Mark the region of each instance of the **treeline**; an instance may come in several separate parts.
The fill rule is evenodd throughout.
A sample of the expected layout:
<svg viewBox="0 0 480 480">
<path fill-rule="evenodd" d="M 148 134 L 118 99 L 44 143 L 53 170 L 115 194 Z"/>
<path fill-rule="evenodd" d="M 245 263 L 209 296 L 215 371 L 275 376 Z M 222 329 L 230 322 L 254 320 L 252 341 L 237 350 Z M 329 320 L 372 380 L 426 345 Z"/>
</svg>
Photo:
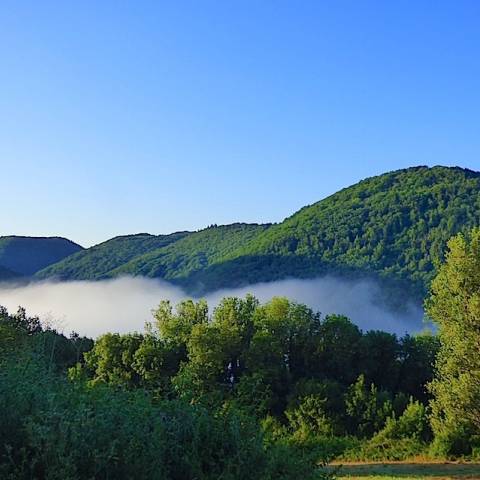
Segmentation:
<svg viewBox="0 0 480 480">
<path fill-rule="evenodd" d="M 162 302 L 154 314 L 155 318 L 144 334 L 107 334 L 98 338 L 92 350 L 85 354 L 85 363 L 75 374 L 85 376 L 93 385 L 101 382 L 131 390 L 142 388 L 161 398 L 178 397 L 216 409 L 232 404 L 260 419 L 270 418 L 290 428 L 302 422 L 302 428 L 311 427 L 312 433 L 324 435 L 352 435 L 367 437 L 383 427 L 388 417 L 401 415 L 412 398 L 426 404 L 428 397 L 425 385 L 433 379 L 433 367 L 439 340 L 430 334 L 397 338 L 394 334 L 378 331 L 363 332 L 345 317 L 332 315 L 324 318 L 306 306 L 281 298 L 275 298 L 262 306 L 253 295 L 245 298 L 224 298 L 209 317 L 206 301 L 183 301 L 174 310 L 168 301 Z M 316 409 L 312 425 L 308 425 L 307 406 Z"/>
<path fill-rule="evenodd" d="M 41 326 L 38 318 L 29 318 L 22 309 L 13 316 L 0 309 L 0 478 L 79 479 L 87 478 L 232 479 L 297 479 L 332 478 L 332 472 L 318 466 L 332 459 L 355 460 L 403 460 L 419 455 L 447 458 L 480 458 L 480 229 L 451 240 L 445 262 L 434 281 L 426 305 L 427 314 L 438 324 L 438 336 L 431 333 L 400 337 L 381 331 L 363 332 L 346 317 L 335 315 L 323 317 L 306 306 L 280 297 L 261 305 L 254 296 L 224 298 L 211 312 L 206 302 L 183 301 L 174 307 L 167 301 L 161 302 L 143 333 L 101 335 L 95 342 L 75 335 L 68 338 Z"/>
</svg>

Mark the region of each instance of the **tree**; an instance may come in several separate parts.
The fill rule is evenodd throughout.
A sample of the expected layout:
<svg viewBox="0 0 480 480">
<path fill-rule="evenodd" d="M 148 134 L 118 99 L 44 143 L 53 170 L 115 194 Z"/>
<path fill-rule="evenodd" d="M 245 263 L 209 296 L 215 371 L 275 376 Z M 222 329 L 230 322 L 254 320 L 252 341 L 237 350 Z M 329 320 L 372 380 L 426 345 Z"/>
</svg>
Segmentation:
<svg viewBox="0 0 480 480">
<path fill-rule="evenodd" d="M 320 339 L 317 346 L 318 364 L 318 375 L 341 382 L 346 385 L 350 384 L 357 378 L 359 369 L 359 361 L 360 341 L 362 337 L 362 333 L 359 328 L 350 321 L 347 317 L 338 315 L 328 315 L 322 323 L 320 330 Z"/>
<path fill-rule="evenodd" d="M 105 382 L 114 385 L 132 388 L 141 384 L 141 377 L 135 368 L 135 354 L 145 338 L 140 334 L 130 334 L 124 335 L 108 333 L 98 338 L 93 349 L 84 355 L 87 369 L 94 374 L 94 382 Z"/>
<path fill-rule="evenodd" d="M 367 383 L 373 383 L 380 388 L 392 391 L 397 387 L 399 364 L 398 360 L 399 354 L 399 344 L 396 335 L 380 331 L 369 331 L 362 336 L 360 343 L 360 361 L 361 369 L 365 376 Z"/>
<path fill-rule="evenodd" d="M 451 453 L 462 453 L 458 450 L 469 449 L 468 440 L 471 436 L 480 434 L 480 229 L 476 228 L 466 235 L 460 234 L 450 240 L 445 260 L 431 286 L 431 294 L 426 303 L 428 315 L 435 321 L 439 328 L 439 336 L 441 344 L 436 363 L 437 376 L 429 386 L 434 398 L 432 404 L 432 426 L 439 442 L 443 444 L 445 449 Z"/>
<path fill-rule="evenodd" d="M 196 303 L 191 300 L 186 300 L 179 303 L 174 312 L 172 307 L 170 301 L 164 299 L 153 313 L 155 320 L 154 325 L 148 325 L 149 329 L 153 331 L 165 342 L 181 349 L 184 349 L 192 330 L 195 325 L 208 323 L 208 306 L 205 300 L 201 300 Z"/>
<path fill-rule="evenodd" d="M 346 404 L 346 412 L 350 419 L 350 428 L 352 432 L 360 436 L 369 437 L 379 430 L 384 426 L 386 420 L 392 413 L 392 405 L 387 393 L 382 391 L 378 391 L 377 387 L 372 383 L 368 388 L 363 374 L 358 377 L 356 382 L 350 386 L 345 398 Z"/>
<path fill-rule="evenodd" d="M 225 297 L 215 309 L 210 323 L 202 316 L 199 321 L 194 321 L 186 341 L 186 345 L 188 362 L 183 364 L 179 373 L 174 380 L 175 387 L 182 397 L 194 399 L 203 398 L 211 401 L 221 399 L 232 392 L 239 380 L 244 368 L 243 352 L 250 340 L 253 329 L 252 317 L 259 302 L 250 294 L 244 299 Z M 204 312 L 209 311 L 206 303 L 199 302 L 199 306 L 205 305 Z"/>
<path fill-rule="evenodd" d="M 312 374 L 316 367 L 315 351 L 320 327 L 320 316 L 306 306 L 289 300 L 283 297 L 274 297 L 271 301 L 261 306 L 257 307 L 254 318 L 254 332 L 246 356 L 246 366 L 249 372 L 259 374 L 270 386 L 273 394 L 272 403 L 272 408 L 279 412 L 284 409 L 287 395 L 292 384 L 295 380 Z"/>
<path fill-rule="evenodd" d="M 440 346 L 438 337 L 427 331 L 414 336 L 407 335 L 401 339 L 401 356 L 398 391 L 426 403 L 429 397 L 427 386 L 433 379 L 435 360 L 437 354 Z"/>
</svg>

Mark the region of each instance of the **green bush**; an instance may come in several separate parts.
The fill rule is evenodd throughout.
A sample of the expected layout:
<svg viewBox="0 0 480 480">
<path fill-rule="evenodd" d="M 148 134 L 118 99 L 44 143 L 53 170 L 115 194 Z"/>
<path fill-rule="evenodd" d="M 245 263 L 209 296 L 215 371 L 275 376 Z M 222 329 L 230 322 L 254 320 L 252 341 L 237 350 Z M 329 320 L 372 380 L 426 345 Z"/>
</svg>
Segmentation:
<svg viewBox="0 0 480 480">
<path fill-rule="evenodd" d="M 266 474 L 265 472 L 264 480 L 287 480 L 291 479 L 314 480 L 333 480 L 335 478 L 335 473 L 325 468 L 322 468 L 318 465 L 326 466 L 326 461 L 322 459 L 316 443 L 300 443 L 290 439 L 285 439 L 271 444 L 268 450 Z M 249 478 L 259 478 L 257 475 Z"/>
<path fill-rule="evenodd" d="M 331 420 L 326 412 L 326 399 L 316 395 L 308 395 L 302 399 L 297 408 L 288 410 L 285 413 L 291 429 L 295 432 L 295 434 L 301 437 L 312 435 L 325 436 L 332 436 L 334 427 Z"/>
<path fill-rule="evenodd" d="M 363 441 L 359 449 L 349 450 L 344 454 L 344 459 L 364 461 L 368 460 L 372 461 L 389 460 L 405 460 L 417 456 L 426 452 L 428 443 L 427 442 L 431 437 L 431 433 L 424 405 L 416 401 L 411 400 L 409 404 L 403 413 L 398 419 L 393 416 L 388 418 L 384 427 L 369 440 Z"/>
<path fill-rule="evenodd" d="M 233 479 L 252 475 L 263 459 L 261 437 L 252 424 L 232 415 L 214 417 L 201 408 L 195 408 L 180 402 L 169 402 L 156 405 L 141 391 L 125 392 L 105 386 L 87 388 L 81 384 L 71 384 L 46 372 L 40 364 L 33 361 L 27 365 L 5 365 L 0 376 L 0 406 L 3 414 L 0 420 L 1 444 L 1 464 L 0 471 L 2 478 L 90 479 L 95 478 L 203 479 L 226 478 Z"/>
<path fill-rule="evenodd" d="M 441 430 L 437 431 L 429 451 L 432 456 L 438 458 L 443 458 L 452 459 L 462 457 L 473 457 L 477 456 L 480 449 L 480 439 L 474 436 L 463 425 L 446 425 Z"/>
</svg>

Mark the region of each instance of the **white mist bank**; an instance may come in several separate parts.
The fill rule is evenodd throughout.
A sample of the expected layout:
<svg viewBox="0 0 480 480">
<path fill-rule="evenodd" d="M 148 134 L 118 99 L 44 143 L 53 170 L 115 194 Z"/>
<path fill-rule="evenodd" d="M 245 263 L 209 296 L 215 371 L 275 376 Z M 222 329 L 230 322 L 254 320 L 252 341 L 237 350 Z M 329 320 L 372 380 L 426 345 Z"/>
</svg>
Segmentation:
<svg viewBox="0 0 480 480">
<path fill-rule="evenodd" d="M 135 277 L 125 277 L 116 279 L 95 282 L 87 281 L 57 282 L 48 281 L 19 286 L 0 283 L 0 304 L 14 312 L 18 306 L 26 307 L 28 315 L 38 315 L 44 322 L 48 322 L 60 331 L 67 333 L 73 331 L 93 337 L 106 332 L 121 332 L 142 331 L 146 322 L 152 319 L 152 310 L 164 299 L 169 299 L 174 304 L 190 296 L 180 288 L 160 280 Z M 417 332 L 423 328 L 423 311 L 418 307 L 409 304 L 404 312 L 392 312 L 374 302 L 381 286 L 371 281 L 345 281 L 329 277 L 307 280 L 287 280 L 256 284 L 240 288 L 220 290 L 206 295 L 211 311 L 223 296 L 242 296 L 252 292 L 262 303 L 276 296 L 284 296 L 305 304 L 325 315 L 332 313 L 345 315 L 364 330 L 379 329 L 400 334 Z"/>
</svg>

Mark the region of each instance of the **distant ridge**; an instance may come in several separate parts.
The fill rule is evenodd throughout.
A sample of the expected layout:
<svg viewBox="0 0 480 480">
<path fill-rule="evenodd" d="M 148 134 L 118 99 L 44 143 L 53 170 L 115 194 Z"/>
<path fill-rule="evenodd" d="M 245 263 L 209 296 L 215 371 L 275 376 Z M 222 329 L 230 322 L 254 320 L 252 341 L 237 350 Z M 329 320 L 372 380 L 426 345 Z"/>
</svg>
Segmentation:
<svg viewBox="0 0 480 480">
<path fill-rule="evenodd" d="M 6 268 L 7 267 L 0 266 L 0 282 L 10 280 L 17 278 L 18 278 L 19 275 Z"/>
<path fill-rule="evenodd" d="M 16 275 L 29 276 L 51 264 L 55 263 L 76 252 L 82 250 L 81 246 L 67 239 L 60 237 L 36 237 L 14 236 L 4 236 L 0 238 L 0 266 Z"/>
</svg>

